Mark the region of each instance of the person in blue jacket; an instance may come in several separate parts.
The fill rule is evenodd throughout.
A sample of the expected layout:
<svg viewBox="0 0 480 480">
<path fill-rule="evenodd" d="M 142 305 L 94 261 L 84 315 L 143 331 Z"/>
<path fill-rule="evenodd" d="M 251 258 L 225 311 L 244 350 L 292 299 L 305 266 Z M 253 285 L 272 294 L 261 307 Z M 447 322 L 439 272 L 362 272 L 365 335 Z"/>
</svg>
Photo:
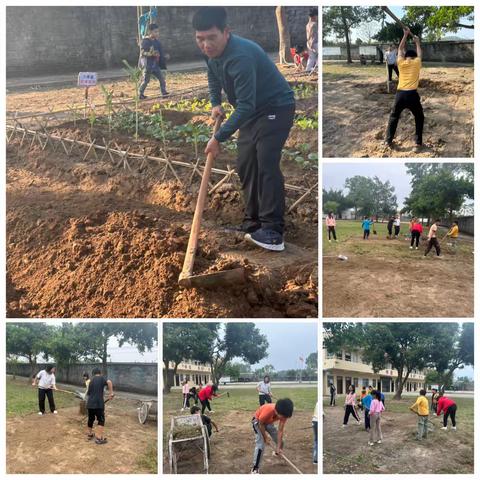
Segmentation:
<svg viewBox="0 0 480 480">
<path fill-rule="evenodd" d="M 362 223 L 363 234 L 363 238 L 364 240 L 369 238 L 371 228 L 374 224 L 374 222 L 368 217 L 364 217 L 364 219 Z"/>
<path fill-rule="evenodd" d="M 238 131 L 238 141 L 237 172 L 241 182 L 245 206 L 244 220 L 239 229 L 245 233 L 245 239 L 267 250 L 284 251 L 285 200 L 284 181 L 280 166 L 282 150 L 293 124 L 295 109 L 294 92 L 265 51 L 256 43 L 231 33 L 227 25 L 227 11 L 222 7 L 201 7 L 195 14 L 192 21 L 197 45 L 206 57 L 209 89 L 213 119 L 226 118 L 222 105 L 222 91 L 226 94 L 228 102 L 234 107 L 234 111 L 208 143 L 205 152 L 216 157 L 220 151 L 220 145 Z"/>
</svg>

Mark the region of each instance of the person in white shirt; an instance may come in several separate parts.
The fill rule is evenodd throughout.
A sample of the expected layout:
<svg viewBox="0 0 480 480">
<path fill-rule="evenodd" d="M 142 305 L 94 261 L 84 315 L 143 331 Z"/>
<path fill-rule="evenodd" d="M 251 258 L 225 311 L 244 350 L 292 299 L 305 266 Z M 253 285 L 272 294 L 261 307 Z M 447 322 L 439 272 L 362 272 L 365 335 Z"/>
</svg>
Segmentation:
<svg viewBox="0 0 480 480">
<path fill-rule="evenodd" d="M 397 60 L 397 50 L 395 46 L 394 45 L 390 45 L 386 51 L 385 53 L 386 63 L 387 61 L 388 73 L 389 81 L 392 81 L 393 72 L 394 70 L 397 76 L 397 80 L 399 77 L 399 72 L 398 68 L 396 64 Z"/>
<path fill-rule="evenodd" d="M 271 389 L 270 381 L 270 377 L 266 374 L 263 381 L 258 383 L 257 388 L 256 386 L 257 391 L 259 394 L 259 402 L 260 406 L 264 405 L 266 403 L 272 403 L 272 399 L 273 395 Z"/>
<path fill-rule="evenodd" d="M 400 217 L 399 215 L 396 215 L 394 222 L 394 234 L 395 238 L 398 238 L 400 231 L 401 222 Z"/>
<path fill-rule="evenodd" d="M 55 406 L 53 390 L 57 390 L 55 378 L 56 367 L 52 365 L 47 365 L 45 369 L 40 371 L 34 378 L 32 385 L 34 387 L 38 386 L 39 415 L 45 415 L 45 397 L 47 397 L 51 413 L 56 414 L 58 413 Z"/>
</svg>

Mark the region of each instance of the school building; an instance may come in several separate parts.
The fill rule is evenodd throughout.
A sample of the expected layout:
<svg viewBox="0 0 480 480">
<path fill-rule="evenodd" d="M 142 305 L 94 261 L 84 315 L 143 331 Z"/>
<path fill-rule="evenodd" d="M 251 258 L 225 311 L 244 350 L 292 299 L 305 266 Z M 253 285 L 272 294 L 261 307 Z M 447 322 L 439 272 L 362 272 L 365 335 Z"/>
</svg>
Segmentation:
<svg viewBox="0 0 480 480">
<path fill-rule="evenodd" d="M 211 381 L 211 373 L 210 368 L 207 364 L 192 360 L 183 360 L 178 366 L 174 380 L 174 386 L 180 386 L 185 380 L 196 384 L 197 385 L 201 383 L 204 385 Z M 169 370 L 173 370 L 175 365 L 171 362 L 169 365 Z"/>
<path fill-rule="evenodd" d="M 398 374 L 396 370 L 392 369 L 391 365 L 387 365 L 385 369 L 375 373 L 370 364 L 363 362 L 360 352 L 342 350 L 341 352 L 333 353 L 327 352 L 324 348 L 323 353 L 323 387 L 324 395 L 329 395 L 329 387 L 330 383 L 334 384 L 339 395 L 346 393 L 349 386 L 353 384 L 357 388 L 367 387 L 371 385 L 373 388 L 378 389 L 385 393 L 394 392 Z M 405 390 L 409 392 L 413 391 L 417 391 L 425 387 L 425 375 L 419 371 L 415 370 L 409 374 L 409 379 L 405 386 Z"/>
</svg>

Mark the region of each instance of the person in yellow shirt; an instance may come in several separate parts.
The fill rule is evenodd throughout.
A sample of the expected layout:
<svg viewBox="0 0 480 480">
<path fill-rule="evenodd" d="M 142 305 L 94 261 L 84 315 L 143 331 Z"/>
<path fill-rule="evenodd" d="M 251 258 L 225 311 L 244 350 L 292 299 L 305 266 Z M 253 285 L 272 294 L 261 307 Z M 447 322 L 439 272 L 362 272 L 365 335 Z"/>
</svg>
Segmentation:
<svg viewBox="0 0 480 480">
<path fill-rule="evenodd" d="M 452 226 L 450 228 L 446 235 L 449 237 L 451 243 L 453 248 L 457 248 L 458 238 L 459 232 L 458 221 L 454 221 Z"/>
<path fill-rule="evenodd" d="M 417 440 L 421 441 L 423 438 L 427 439 L 428 429 L 429 407 L 428 399 L 426 397 L 426 390 L 420 389 L 419 396 L 414 404 L 408 408 L 418 415 L 417 430 Z"/>
<path fill-rule="evenodd" d="M 423 109 L 417 89 L 419 83 L 420 71 L 422 63 L 421 59 L 422 53 L 419 38 L 410 33 L 410 29 L 406 28 L 398 49 L 397 65 L 399 72 L 399 80 L 393 108 L 389 119 L 386 138 L 386 142 L 387 146 L 392 147 L 396 131 L 401 114 L 405 109 L 409 109 L 415 117 L 415 140 L 416 144 L 415 151 L 420 152 L 422 147 L 424 119 Z M 405 50 L 408 34 L 413 36 L 416 48 L 416 50 Z"/>
</svg>

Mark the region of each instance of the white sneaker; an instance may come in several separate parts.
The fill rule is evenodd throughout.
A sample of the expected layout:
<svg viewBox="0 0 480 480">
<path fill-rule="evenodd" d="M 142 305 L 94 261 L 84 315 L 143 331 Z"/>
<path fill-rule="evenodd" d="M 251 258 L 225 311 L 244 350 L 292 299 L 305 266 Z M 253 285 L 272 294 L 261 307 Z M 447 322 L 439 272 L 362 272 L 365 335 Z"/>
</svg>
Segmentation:
<svg viewBox="0 0 480 480">
<path fill-rule="evenodd" d="M 456 426 L 453 426 L 451 429 L 455 431 L 457 430 Z"/>
<path fill-rule="evenodd" d="M 441 430 L 446 430 L 449 428 L 445 427 L 441 427 Z"/>
<path fill-rule="evenodd" d="M 410 246 L 411 251 L 413 248 L 413 246 Z"/>
<path fill-rule="evenodd" d="M 54 415 L 58 414 L 58 412 L 59 411 L 55 410 L 52 412 Z"/>
<path fill-rule="evenodd" d="M 383 441 L 379 440 L 378 439 L 377 444 L 381 444 L 382 442 Z"/>
<path fill-rule="evenodd" d="M 415 247 L 415 250 L 418 250 L 418 247 Z"/>
<path fill-rule="evenodd" d="M 342 423 L 342 428 L 344 428 L 348 425 L 343 424 Z"/>
<path fill-rule="evenodd" d="M 216 411 L 212 410 L 208 413 L 212 414 L 215 413 L 215 412 Z"/>
<path fill-rule="evenodd" d="M 252 469 L 250 473 L 253 474 L 259 474 L 259 471 L 255 469 Z"/>
<path fill-rule="evenodd" d="M 369 440 L 368 444 L 369 446 L 373 446 L 374 444 L 374 442 L 370 442 Z"/>
<path fill-rule="evenodd" d="M 331 243 L 331 240 L 329 240 L 329 243 Z"/>
<path fill-rule="evenodd" d="M 44 414 L 42 412 L 38 412 L 38 415 L 42 416 Z"/>
</svg>

